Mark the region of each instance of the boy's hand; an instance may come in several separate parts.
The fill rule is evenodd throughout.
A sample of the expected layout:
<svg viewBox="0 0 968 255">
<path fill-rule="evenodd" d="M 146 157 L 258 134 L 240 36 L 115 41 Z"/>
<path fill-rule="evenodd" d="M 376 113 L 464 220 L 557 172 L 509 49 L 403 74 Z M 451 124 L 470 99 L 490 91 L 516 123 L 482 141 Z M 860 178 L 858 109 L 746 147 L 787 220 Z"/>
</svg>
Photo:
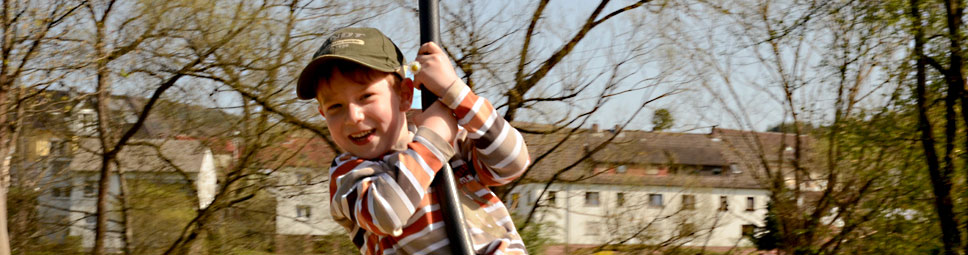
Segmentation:
<svg viewBox="0 0 968 255">
<path fill-rule="evenodd" d="M 418 88 L 430 90 L 434 94 L 440 96 L 452 85 L 459 79 L 448 57 L 438 45 L 432 42 L 427 42 L 420 47 L 416 60 L 420 65 L 420 70 L 414 74 L 414 81 Z"/>
<path fill-rule="evenodd" d="M 445 106 L 438 100 L 427 109 L 415 115 L 414 118 L 415 125 L 429 128 L 439 135 L 441 138 L 445 139 L 448 143 L 452 143 L 457 133 L 457 122 L 450 109 Z"/>
</svg>

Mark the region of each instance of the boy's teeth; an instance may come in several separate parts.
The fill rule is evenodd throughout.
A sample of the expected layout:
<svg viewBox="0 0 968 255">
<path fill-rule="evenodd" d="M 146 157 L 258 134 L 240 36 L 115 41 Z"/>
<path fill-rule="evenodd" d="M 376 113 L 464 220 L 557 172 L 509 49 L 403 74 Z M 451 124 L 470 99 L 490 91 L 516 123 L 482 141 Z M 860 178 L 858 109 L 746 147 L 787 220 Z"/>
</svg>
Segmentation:
<svg viewBox="0 0 968 255">
<path fill-rule="evenodd" d="M 357 139 L 362 138 L 372 133 L 372 130 L 368 131 L 351 135 L 351 138 Z"/>
</svg>

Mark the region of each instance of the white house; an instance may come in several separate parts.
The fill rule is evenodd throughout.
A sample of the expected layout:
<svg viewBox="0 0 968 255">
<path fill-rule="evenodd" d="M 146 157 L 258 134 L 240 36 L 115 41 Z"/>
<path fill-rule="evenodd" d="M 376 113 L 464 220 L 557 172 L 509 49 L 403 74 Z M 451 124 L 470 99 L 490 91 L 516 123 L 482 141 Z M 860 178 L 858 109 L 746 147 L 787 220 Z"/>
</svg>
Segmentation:
<svg viewBox="0 0 968 255">
<path fill-rule="evenodd" d="M 286 142 L 267 149 L 262 152 L 275 169 L 265 169 L 264 172 L 269 173 L 275 183 L 269 191 L 276 198 L 276 235 L 281 236 L 310 236 L 341 235 L 345 233 L 341 226 L 334 222 L 330 216 L 328 170 L 334 154 L 324 141 L 317 138 L 293 137 Z M 285 162 L 280 162 L 278 158 L 285 158 Z"/>
<path fill-rule="evenodd" d="M 723 251 L 752 245 L 743 235 L 762 225 L 770 193 L 756 181 L 741 156 L 718 136 L 707 134 L 670 133 L 634 131 L 602 131 L 595 128 L 564 139 L 566 135 L 548 135 L 527 137 L 532 154 L 544 152 L 565 140 L 552 156 L 537 162 L 519 184 L 513 188 L 505 199 L 514 214 L 523 219 L 538 205 L 530 221 L 544 224 L 543 232 L 555 243 L 548 253 L 567 253 L 575 249 L 612 245 L 644 245 L 648 247 L 685 247 Z M 614 135 L 616 138 L 589 157 L 583 157 Z"/>
<path fill-rule="evenodd" d="M 203 146 L 199 141 L 189 140 L 168 140 L 149 139 L 145 140 L 132 140 L 117 156 L 119 168 L 112 167 L 113 173 L 109 178 L 109 197 L 111 208 L 116 213 L 120 191 L 119 169 L 127 180 L 149 180 L 153 182 L 185 185 L 185 190 L 197 197 L 198 207 L 203 208 L 209 205 L 214 197 L 217 182 L 214 158 L 211 150 Z M 64 222 L 69 224 L 69 230 L 53 234 L 80 237 L 82 247 L 88 248 L 93 247 L 96 216 L 97 190 L 101 165 L 100 144 L 95 139 L 81 140 L 74 149 L 67 164 L 53 164 L 45 178 L 52 182 L 49 192 L 45 192 L 38 199 L 41 206 L 38 209 L 45 219 L 55 222 Z M 111 212 L 108 223 L 108 231 L 105 246 L 109 249 L 118 249 L 122 246 L 119 215 Z M 52 237 L 59 240 L 65 236 Z"/>
<path fill-rule="evenodd" d="M 276 198 L 276 235 L 309 235 L 313 236 L 341 234 L 345 233 L 342 227 L 335 223 L 330 216 L 329 203 L 329 184 L 326 169 L 299 167 L 286 167 L 274 173 L 278 181 L 277 188 L 270 190 Z"/>
</svg>

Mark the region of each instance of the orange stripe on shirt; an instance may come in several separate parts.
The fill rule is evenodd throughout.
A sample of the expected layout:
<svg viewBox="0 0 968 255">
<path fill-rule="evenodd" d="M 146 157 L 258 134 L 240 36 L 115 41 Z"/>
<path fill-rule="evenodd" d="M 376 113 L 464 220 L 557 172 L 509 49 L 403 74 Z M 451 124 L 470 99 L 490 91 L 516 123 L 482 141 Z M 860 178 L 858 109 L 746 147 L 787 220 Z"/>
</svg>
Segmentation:
<svg viewBox="0 0 968 255">
<path fill-rule="evenodd" d="M 395 243 L 396 242 L 392 239 L 394 238 L 386 237 L 381 237 L 379 243 L 380 248 L 381 252 L 386 250 L 392 248 Z"/>
<path fill-rule="evenodd" d="M 379 254 L 376 250 L 376 242 L 372 240 L 378 240 L 379 237 L 372 233 L 370 233 L 367 237 L 368 240 L 366 241 L 367 249 L 367 254 Z"/>
<path fill-rule="evenodd" d="M 357 166 L 365 160 L 360 159 L 356 159 L 351 161 L 345 162 L 337 167 L 337 169 L 331 174 L 330 179 L 329 191 L 330 197 L 331 201 L 338 188 L 338 181 L 337 183 L 338 178 L 344 175 L 352 170 Z"/>
<path fill-rule="evenodd" d="M 475 116 L 473 116 L 471 120 L 467 123 L 462 126 L 469 131 L 467 132 L 474 133 L 479 130 L 484 127 L 485 122 L 490 116 L 493 112 L 492 106 L 488 103 L 484 103 L 478 110 Z"/>
<path fill-rule="evenodd" d="M 487 167 L 483 165 L 483 162 L 479 159 L 478 155 L 478 151 L 472 149 L 470 155 L 471 153 L 471 157 L 472 165 L 476 173 L 477 173 L 482 184 L 488 186 L 496 186 L 504 184 L 496 180 L 495 176 L 493 176 L 491 172 Z"/>
<path fill-rule="evenodd" d="M 416 159 L 406 154 L 400 153 L 400 161 L 414 177 L 418 181 L 414 185 L 418 187 L 428 187 L 432 179 L 423 168 L 417 161 Z"/>
<path fill-rule="evenodd" d="M 417 233 L 431 225 L 435 223 L 443 221 L 440 209 L 431 212 L 423 215 L 412 224 L 403 229 L 403 233 L 397 237 L 397 240 L 405 238 L 409 236 Z"/>
<path fill-rule="evenodd" d="M 485 203 L 477 203 L 482 206 L 486 206 L 500 202 L 500 200 L 490 192 L 491 191 L 478 182 L 470 182 L 466 184 L 471 191 L 476 195 L 478 191 L 483 190 L 488 191 L 483 195 L 478 197 L 482 198 L 488 202 Z"/>
<path fill-rule="evenodd" d="M 418 142 L 413 142 L 407 145 L 409 148 L 417 153 L 430 168 L 431 168 L 432 172 L 437 172 L 442 166 L 442 164 L 435 154 L 429 150 L 426 146 Z"/>
<path fill-rule="evenodd" d="M 467 114 L 471 113 L 472 108 L 474 104 L 479 98 L 477 95 L 472 92 L 470 92 L 458 106 L 454 111 L 455 114 L 458 120 L 464 118 Z"/>
<path fill-rule="evenodd" d="M 370 194 L 369 193 L 370 181 L 361 181 L 361 187 L 359 191 L 359 197 L 357 198 L 361 205 L 359 209 L 358 216 L 358 222 L 361 223 L 361 227 L 369 232 L 374 233 L 380 235 L 387 235 L 387 233 L 380 231 L 377 227 L 373 222 L 373 218 L 369 211 L 369 202 L 367 198 Z"/>
</svg>

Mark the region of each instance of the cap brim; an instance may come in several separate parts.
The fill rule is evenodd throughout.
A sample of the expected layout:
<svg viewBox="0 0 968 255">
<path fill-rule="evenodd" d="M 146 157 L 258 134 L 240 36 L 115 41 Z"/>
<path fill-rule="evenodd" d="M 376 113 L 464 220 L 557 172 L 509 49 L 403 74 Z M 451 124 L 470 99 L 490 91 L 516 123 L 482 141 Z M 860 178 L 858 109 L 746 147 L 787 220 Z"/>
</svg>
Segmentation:
<svg viewBox="0 0 968 255">
<path fill-rule="evenodd" d="M 314 59 L 303 68 L 299 76 L 297 83 L 297 95 L 299 99 L 312 99 L 316 97 L 316 91 L 318 83 L 318 68 L 327 62 L 335 60 L 341 60 L 350 61 L 364 66 L 370 68 L 384 72 L 397 72 L 398 70 L 381 68 L 374 66 L 353 58 L 332 54 L 318 56 Z"/>
</svg>

